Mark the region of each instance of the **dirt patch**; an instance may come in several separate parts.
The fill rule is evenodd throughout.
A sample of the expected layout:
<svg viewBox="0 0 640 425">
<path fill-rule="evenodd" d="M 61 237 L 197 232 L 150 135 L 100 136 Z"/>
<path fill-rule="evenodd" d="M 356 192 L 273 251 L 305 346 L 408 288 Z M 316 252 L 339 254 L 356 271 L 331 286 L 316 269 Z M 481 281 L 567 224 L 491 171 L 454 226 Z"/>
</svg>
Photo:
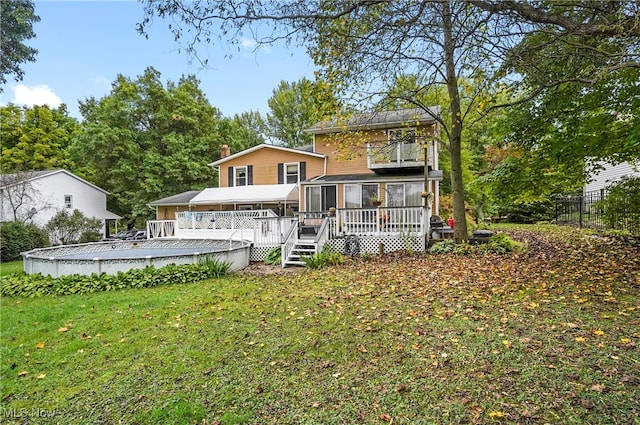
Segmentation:
<svg viewBox="0 0 640 425">
<path fill-rule="evenodd" d="M 257 276 L 265 276 L 277 274 L 294 274 L 299 273 L 305 269 L 305 267 L 297 267 L 295 266 L 291 267 L 283 268 L 279 265 L 268 265 L 262 262 L 252 262 L 246 267 L 238 272 L 242 274 L 247 274 Z"/>
</svg>

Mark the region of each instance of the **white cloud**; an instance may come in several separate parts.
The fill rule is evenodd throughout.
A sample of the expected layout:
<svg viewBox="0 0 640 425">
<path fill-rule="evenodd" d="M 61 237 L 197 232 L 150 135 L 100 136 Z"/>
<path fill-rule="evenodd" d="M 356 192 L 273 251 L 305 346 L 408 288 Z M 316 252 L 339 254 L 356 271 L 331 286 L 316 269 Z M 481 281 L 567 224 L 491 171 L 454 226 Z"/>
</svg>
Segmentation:
<svg viewBox="0 0 640 425">
<path fill-rule="evenodd" d="M 57 108 L 62 104 L 62 100 L 46 85 L 27 86 L 23 84 L 19 84 L 14 87 L 14 98 L 11 103 L 13 103 L 30 107 L 36 105 L 47 105 L 52 108 Z"/>
<path fill-rule="evenodd" d="M 254 51 L 258 45 L 258 44 L 255 40 L 247 38 L 243 38 L 241 42 L 241 47 L 245 49 L 246 50 Z M 265 45 L 260 45 L 262 46 L 259 46 L 260 51 L 267 53 L 271 51 L 270 50 L 269 46 Z"/>
<path fill-rule="evenodd" d="M 97 85 L 106 87 L 110 87 L 111 83 L 106 77 L 102 76 L 97 76 L 92 78 L 92 82 Z"/>
<path fill-rule="evenodd" d="M 246 38 L 243 38 L 241 42 L 241 45 L 243 48 L 253 50 L 257 45 L 257 44 L 254 40 Z"/>
</svg>

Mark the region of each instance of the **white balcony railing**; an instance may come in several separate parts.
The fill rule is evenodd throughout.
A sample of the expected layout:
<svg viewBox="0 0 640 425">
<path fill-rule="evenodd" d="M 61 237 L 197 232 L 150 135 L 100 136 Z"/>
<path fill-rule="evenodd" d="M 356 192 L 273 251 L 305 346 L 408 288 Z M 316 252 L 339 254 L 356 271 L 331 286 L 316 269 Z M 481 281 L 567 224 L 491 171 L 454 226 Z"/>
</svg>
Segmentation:
<svg viewBox="0 0 640 425">
<path fill-rule="evenodd" d="M 368 144 L 367 149 L 368 167 L 373 170 L 379 169 L 394 168 L 419 167 L 424 166 L 425 160 L 425 148 L 421 143 L 415 142 L 397 143 L 372 143 Z M 427 153 L 428 161 L 428 165 L 433 170 L 438 168 L 434 165 L 436 162 L 433 145 L 429 144 Z"/>
</svg>

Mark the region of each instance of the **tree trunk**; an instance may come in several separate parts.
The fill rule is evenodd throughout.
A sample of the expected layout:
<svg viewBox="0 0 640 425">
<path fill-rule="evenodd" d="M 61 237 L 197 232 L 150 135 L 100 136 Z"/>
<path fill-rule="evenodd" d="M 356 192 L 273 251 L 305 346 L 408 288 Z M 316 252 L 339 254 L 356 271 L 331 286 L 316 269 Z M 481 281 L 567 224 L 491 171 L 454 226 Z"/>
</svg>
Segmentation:
<svg viewBox="0 0 640 425">
<path fill-rule="evenodd" d="M 446 80 L 450 103 L 451 121 L 451 126 L 449 134 L 449 149 L 451 165 L 451 183 L 453 199 L 454 240 L 458 243 L 468 240 L 464 198 L 464 190 L 462 168 L 461 143 L 462 127 L 462 120 L 460 100 L 454 54 L 455 48 L 452 32 L 452 20 L 450 2 L 446 0 L 443 4 L 443 15 L 444 47 Z"/>
</svg>

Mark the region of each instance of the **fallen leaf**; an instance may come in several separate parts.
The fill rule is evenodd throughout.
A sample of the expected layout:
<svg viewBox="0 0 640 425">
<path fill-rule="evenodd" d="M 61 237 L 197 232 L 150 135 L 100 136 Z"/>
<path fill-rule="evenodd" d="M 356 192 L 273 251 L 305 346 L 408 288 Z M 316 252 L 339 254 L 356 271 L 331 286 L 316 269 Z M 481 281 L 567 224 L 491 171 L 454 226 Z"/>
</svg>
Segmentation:
<svg viewBox="0 0 640 425">
<path fill-rule="evenodd" d="M 36 347 L 40 349 L 44 348 L 45 344 L 44 342 L 40 342 L 36 344 Z"/>
<path fill-rule="evenodd" d="M 25 376 L 29 373 L 26 371 L 19 371 L 17 375 L 17 376 L 21 377 L 24 376 Z"/>
<path fill-rule="evenodd" d="M 62 326 L 64 327 L 60 327 L 58 330 L 58 332 L 67 332 L 69 330 L 67 326 Z"/>
<path fill-rule="evenodd" d="M 489 412 L 488 416 L 492 419 L 501 419 L 505 417 L 505 415 L 503 412 L 499 411 L 491 411 L 493 412 Z"/>
</svg>

